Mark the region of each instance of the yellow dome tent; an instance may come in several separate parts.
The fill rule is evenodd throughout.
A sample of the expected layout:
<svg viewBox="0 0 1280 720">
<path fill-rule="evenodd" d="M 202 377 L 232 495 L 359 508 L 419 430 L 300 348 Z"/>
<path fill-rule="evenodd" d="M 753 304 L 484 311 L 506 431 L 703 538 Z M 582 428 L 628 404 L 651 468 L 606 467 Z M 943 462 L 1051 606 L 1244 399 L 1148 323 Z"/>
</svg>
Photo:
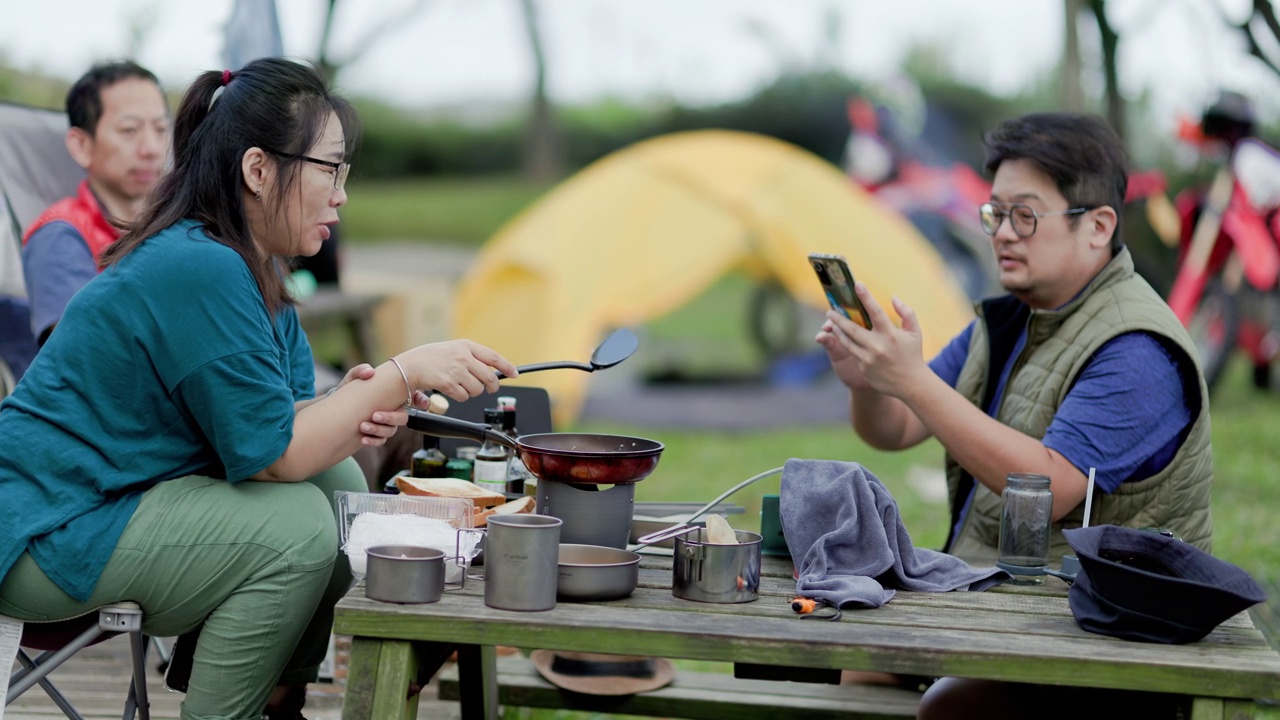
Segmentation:
<svg viewBox="0 0 1280 720">
<path fill-rule="evenodd" d="M 726 271 L 743 268 L 773 276 L 798 299 L 819 309 L 826 299 L 806 259 L 809 252 L 839 253 L 894 318 L 888 299 L 895 294 L 916 310 L 924 330 L 925 356 L 931 356 L 972 318 L 971 306 L 931 245 L 907 220 L 855 186 L 831 164 L 793 145 L 758 134 L 714 130 L 678 133 L 647 140 L 608 155 L 570 177 L 499 230 L 483 248 L 459 286 L 454 305 L 453 334 L 489 345 L 515 363 L 586 359 L 611 328 L 641 324 L 675 310 L 710 287 Z M 515 383 L 544 386 L 552 398 L 556 424 L 563 426 L 578 416 L 590 374 L 569 370 L 537 373 Z"/>
</svg>

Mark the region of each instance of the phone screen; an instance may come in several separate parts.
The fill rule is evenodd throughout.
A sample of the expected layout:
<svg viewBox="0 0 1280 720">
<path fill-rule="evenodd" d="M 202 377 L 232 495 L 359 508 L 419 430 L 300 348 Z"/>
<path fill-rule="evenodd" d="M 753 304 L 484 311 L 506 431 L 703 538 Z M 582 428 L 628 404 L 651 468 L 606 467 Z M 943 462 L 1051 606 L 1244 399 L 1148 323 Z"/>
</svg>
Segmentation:
<svg viewBox="0 0 1280 720">
<path fill-rule="evenodd" d="M 809 261 L 815 272 L 831 307 L 842 314 L 867 328 L 871 328 L 871 321 L 865 309 L 856 295 L 854 288 L 854 279 L 844 258 L 840 256 L 817 253 L 809 255 Z"/>
</svg>

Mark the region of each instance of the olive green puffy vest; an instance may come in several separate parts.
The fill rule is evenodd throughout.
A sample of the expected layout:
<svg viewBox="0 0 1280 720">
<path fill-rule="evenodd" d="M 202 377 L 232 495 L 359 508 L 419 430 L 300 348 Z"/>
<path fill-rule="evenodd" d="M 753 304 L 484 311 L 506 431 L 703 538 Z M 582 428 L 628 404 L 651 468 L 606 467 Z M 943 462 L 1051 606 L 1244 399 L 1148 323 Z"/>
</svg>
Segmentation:
<svg viewBox="0 0 1280 720">
<path fill-rule="evenodd" d="M 1193 545 L 1209 552 L 1212 529 L 1210 502 L 1212 474 L 1208 393 L 1195 349 L 1181 324 L 1165 303 L 1143 278 L 1135 273 L 1129 250 L 1123 248 L 1076 299 L 1058 310 L 1029 310 L 1008 296 L 981 304 L 967 356 L 955 389 L 981 408 L 987 392 L 989 362 L 993 316 L 1016 307 L 1026 320 L 1027 342 L 1012 371 L 995 417 L 1004 424 L 1034 438 L 1042 438 L 1075 379 L 1099 347 L 1120 334 L 1141 330 L 1160 337 L 1171 354 L 1181 352 L 1196 372 L 1199 395 L 1188 397 L 1194 420 L 1186 438 L 1167 467 L 1152 477 L 1122 483 L 1115 493 L 1094 492 L 1091 525 L 1111 524 L 1124 526 L 1166 528 Z M 976 562 L 996 561 L 1002 498 L 981 483 L 973 481 L 948 453 L 946 460 L 947 479 L 954 517 L 962 490 L 971 482 L 977 487 L 965 521 L 948 543 L 948 551 Z M 1083 525 L 1083 503 L 1052 525 L 1049 563 L 1055 566 L 1070 549 L 1061 531 Z M 1011 327 L 1003 341 L 1011 345 L 1022 325 Z"/>
</svg>

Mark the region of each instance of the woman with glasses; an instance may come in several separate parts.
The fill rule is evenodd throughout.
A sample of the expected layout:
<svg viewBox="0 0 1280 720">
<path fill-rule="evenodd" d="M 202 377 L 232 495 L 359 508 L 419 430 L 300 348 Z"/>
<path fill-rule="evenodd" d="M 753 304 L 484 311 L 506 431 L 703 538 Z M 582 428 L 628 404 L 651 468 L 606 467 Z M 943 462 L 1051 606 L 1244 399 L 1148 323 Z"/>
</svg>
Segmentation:
<svg viewBox="0 0 1280 720">
<path fill-rule="evenodd" d="M 516 368 L 489 348 L 464 340 L 413 347 L 366 373 L 353 375 L 328 397 L 313 399 L 312 355 L 284 282 L 283 258 L 316 253 L 338 220 L 358 126 L 355 111 L 308 66 L 266 58 L 239 70 L 204 73 L 188 90 L 173 121 L 173 165 L 133 228 L 103 255 L 104 271 L 73 298 L 61 322 L 17 389 L 0 410 L 0 613 L 24 620 L 68 619 L 114 601 L 135 601 L 144 609 L 144 632 L 164 637 L 185 634 L 201 625 L 182 711 L 183 718 L 260 718 L 299 718 L 307 681 L 314 680 L 326 651 L 333 606 L 351 584 L 345 557 L 338 554 L 333 492 L 366 490 L 364 478 L 349 455 L 408 421 L 404 409 L 421 390 L 436 390 L 460 401 L 498 388 L 496 371 L 511 376 Z"/>
</svg>

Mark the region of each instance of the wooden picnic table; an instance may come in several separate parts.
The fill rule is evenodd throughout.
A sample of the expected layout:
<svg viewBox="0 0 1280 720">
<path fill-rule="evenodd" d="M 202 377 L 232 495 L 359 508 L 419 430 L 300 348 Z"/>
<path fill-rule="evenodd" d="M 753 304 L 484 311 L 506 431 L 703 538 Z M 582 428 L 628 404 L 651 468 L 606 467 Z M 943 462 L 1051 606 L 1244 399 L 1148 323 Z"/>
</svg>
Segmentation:
<svg viewBox="0 0 1280 720">
<path fill-rule="evenodd" d="M 1254 718 L 1254 699 L 1280 699 L 1280 655 L 1270 648 L 1245 612 L 1226 622 L 1204 639 L 1190 645 L 1162 645 L 1121 640 L 1082 631 L 1071 616 L 1064 584 L 1054 578 L 1038 590 L 930 593 L 900 592 L 881 608 L 845 610 L 840 621 L 802 620 L 789 608 L 794 589 L 790 560 L 764 557 L 759 600 L 741 604 L 705 604 L 673 597 L 671 557 L 647 556 L 642 560 L 639 587 L 629 598 L 607 602 L 563 603 L 546 612 L 514 612 L 488 608 L 483 601 L 483 581 L 467 580 L 467 586 L 431 604 L 396 605 L 366 599 L 360 583 L 336 607 L 335 632 L 353 636 L 343 720 L 413 718 L 417 699 L 406 700 L 406 689 L 438 642 L 458 645 L 462 718 L 498 718 L 495 652 L 496 645 L 828 669 L 874 670 L 931 677 L 956 676 L 1023 682 L 1167 692 L 1193 696 L 1193 719 Z"/>
</svg>

